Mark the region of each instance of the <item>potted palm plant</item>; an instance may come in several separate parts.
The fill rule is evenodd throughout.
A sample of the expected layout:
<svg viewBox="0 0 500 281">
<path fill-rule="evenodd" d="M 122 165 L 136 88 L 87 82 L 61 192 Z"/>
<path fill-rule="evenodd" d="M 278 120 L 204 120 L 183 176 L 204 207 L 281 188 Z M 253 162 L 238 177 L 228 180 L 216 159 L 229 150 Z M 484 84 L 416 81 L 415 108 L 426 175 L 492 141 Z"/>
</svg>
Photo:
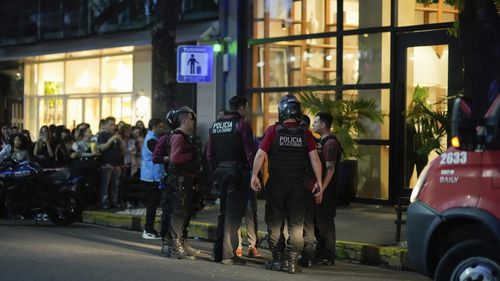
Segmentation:
<svg viewBox="0 0 500 281">
<path fill-rule="evenodd" d="M 338 139 L 342 146 L 342 160 L 339 164 L 339 170 L 336 171 L 337 175 L 338 205 L 344 205 L 349 204 L 355 197 L 357 190 L 357 174 L 359 153 L 355 137 L 360 137 L 367 134 L 368 126 L 368 122 L 379 124 L 383 122 L 383 115 L 375 99 L 352 98 L 346 99 L 337 99 L 334 90 L 320 91 L 309 90 L 299 92 L 298 95 L 303 107 L 307 113 L 314 114 L 321 112 L 329 112 L 333 115 L 332 132 Z M 324 85 L 333 82 L 317 79 L 313 79 L 315 83 Z"/>
<path fill-rule="evenodd" d="M 408 110 L 405 112 L 406 124 L 406 137 L 407 141 L 406 156 L 408 168 L 406 172 L 406 186 L 409 186 L 410 178 L 415 165 L 418 176 L 428 162 L 429 153 L 434 152 L 440 154 L 446 149 L 446 145 L 443 144 L 442 139 L 450 134 L 450 121 L 447 109 L 447 100 L 455 96 L 451 96 L 438 101 L 432 104 L 427 101 L 428 97 L 428 92 L 426 88 L 417 85 L 414 90 L 411 103 Z"/>
</svg>

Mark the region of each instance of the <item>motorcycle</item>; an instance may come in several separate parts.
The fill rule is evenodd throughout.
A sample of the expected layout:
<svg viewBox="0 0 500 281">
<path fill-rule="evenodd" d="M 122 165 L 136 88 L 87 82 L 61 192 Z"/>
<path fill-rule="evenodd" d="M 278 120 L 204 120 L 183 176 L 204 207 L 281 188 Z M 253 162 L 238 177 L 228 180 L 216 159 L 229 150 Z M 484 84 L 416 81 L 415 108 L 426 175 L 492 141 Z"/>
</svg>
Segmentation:
<svg viewBox="0 0 500 281">
<path fill-rule="evenodd" d="M 57 225 L 70 225 L 80 218 L 83 207 L 82 202 L 78 188 L 83 177 L 72 177 L 68 169 L 64 169 L 53 172 L 45 171 L 38 163 L 31 161 L 25 161 L 18 163 L 10 159 L 2 162 L 0 166 L 0 206 L 5 206 L 5 209 L 12 215 L 21 215 L 25 217 L 32 217 L 37 215 L 46 213 L 51 221 Z"/>
</svg>

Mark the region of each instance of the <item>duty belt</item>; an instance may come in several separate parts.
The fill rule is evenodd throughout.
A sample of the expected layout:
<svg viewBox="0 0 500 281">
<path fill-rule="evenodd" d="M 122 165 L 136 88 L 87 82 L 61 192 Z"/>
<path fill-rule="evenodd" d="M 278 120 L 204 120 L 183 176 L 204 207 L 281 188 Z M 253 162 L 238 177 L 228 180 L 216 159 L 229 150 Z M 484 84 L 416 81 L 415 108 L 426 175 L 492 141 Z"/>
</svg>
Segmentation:
<svg viewBox="0 0 500 281">
<path fill-rule="evenodd" d="M 193 173 L 183 173 L 181 174 L 169 174 L 169 176 L 176 177 L 189 178 L 193 179 L 197 177 L 197 174 Z"/>
<path fill-rule="evenodd" d="M 217 165 L 217 167 L 226 168 L 233 168 L 235 167 L 241 170 L 248 170 L 248 166 L 249 165 L 238 162 L 218 162 Z"/>
</svg>

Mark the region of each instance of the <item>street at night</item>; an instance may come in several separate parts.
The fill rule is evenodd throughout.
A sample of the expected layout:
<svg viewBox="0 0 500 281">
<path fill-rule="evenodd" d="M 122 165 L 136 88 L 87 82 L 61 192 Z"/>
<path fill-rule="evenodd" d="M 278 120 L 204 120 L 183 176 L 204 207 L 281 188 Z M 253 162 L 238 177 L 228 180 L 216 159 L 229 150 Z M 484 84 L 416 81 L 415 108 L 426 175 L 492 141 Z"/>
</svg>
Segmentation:
<svg viewBox="0 0 500 281">
<path fill-rule="evenodd" d="M 371 280 L 500 281 L 500 19 L 500 0 L 34 0 L 0 1 L 0 281 L 275 280 Z"/>
<path fill-rule="evenodd" d="M 49 222 L 43 222 L 36 225 L 33 220 L 0 220 L 0 268 L 2 281 L 33 280 L 41 281 L 74 280 L 118 280 L 122 281 L 135 280 L 291 280 L 428 280 L 414 272 L 385 269 L 379 267 L 358 265 L 340 262 L 333 266 L 308 269 L 299 274 L 293 275 L 287 273 L 265 270 L 263 265 L 264 259 L 248 259 L 247 266 L 228 266 L 212 262 L 210 258 L 212 243 L 190 240 L 193 246 L 203 250 L 202 256 L 193 261 L 168 259 L 159 255 L 160 241 L 142 239 L 139 232 L 135 232 L 84 224 L 76 224 L 70 227 L 57 227 Z"/>
</svg>

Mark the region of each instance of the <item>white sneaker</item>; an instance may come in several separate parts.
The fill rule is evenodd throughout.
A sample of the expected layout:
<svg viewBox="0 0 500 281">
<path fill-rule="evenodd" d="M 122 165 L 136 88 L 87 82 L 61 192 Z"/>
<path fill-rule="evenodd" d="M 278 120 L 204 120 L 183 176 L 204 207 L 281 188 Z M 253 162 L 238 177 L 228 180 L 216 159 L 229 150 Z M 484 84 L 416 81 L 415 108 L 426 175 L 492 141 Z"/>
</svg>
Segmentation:
<svg viewBox="0 0 500 281">
<path fill-rule="evenodd" d="M 161 239 L 160 235 L 154 230 L 150 232 L 149 232 L 145 230 L 144 229 L 142 236 L 143 239 L 148 239 L 157 240 Z"/>
</svg>

